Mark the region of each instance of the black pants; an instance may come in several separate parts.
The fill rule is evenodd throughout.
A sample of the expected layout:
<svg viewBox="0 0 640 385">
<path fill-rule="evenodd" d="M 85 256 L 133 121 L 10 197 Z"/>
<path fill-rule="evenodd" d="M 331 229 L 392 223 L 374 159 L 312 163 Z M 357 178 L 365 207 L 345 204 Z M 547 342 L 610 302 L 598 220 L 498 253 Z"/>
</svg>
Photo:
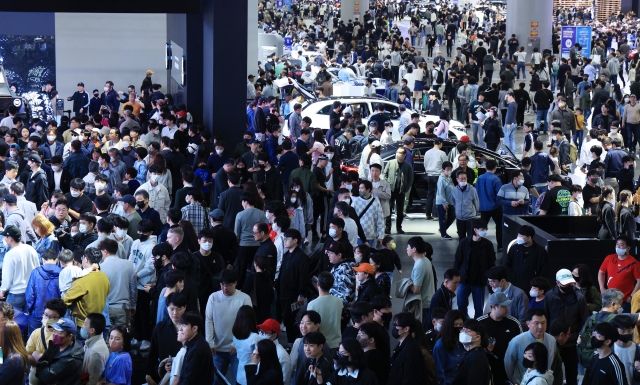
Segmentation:
<svg viewBox="0 0 640 385">
<path fill-rule="evenodd" d="M 396 220 L 396 230 L 402 230 L 402 224 L 404 217 L 404 208 L 405 194 L 401 191 L 398 190 L 391 193 L 390 208 L 393 208 L 395 204 Z M 386 217 L 386 225 L 385 223 L 386 228 L 391 229 L 391 216 Z"/>
<path fill-rule="evenodd" d="M 569 347 L 565 346 L 560 348 L 560 354 L 565 370 L 566 385 L 577 385 L 578 383 L 577 379 L 578 373 L 578 358 L 577 351 L 575 346 L 571 346 Z"/>
<path fill-rule="evenodd" d="M 299 336 L 299 328 L 295 324 L 295 320 L 298 310 L 294 311 L 291 311 L 291 304 L 297 300 L 297 298 L 283 298 L 281 301 L 281 305 L 283 312 L 282 322 L 286 328 L 287 340 L 291 345 Z"/>
<path fill-rule="evenodd" d="M 243 287 L 245 276 L 246 278 L 247 270 L 251 265 L 254 259 L 256 253 L 260 246 L 239 246 L 238 250 L 238 254 L 235 261 L 234 268 L 238 273 L 238 280 L 237 287 Z"/>
<path fill-rule="evenodd" d="M 398 78 L 399 76 L 399 66 L 391 66 L 392 74 L 392 78 L 395 84 L 398 84 L 399 82 Z"/>
<path fill-rule="evenodd" d="M 137 297 L 136 312 L 133 317 L 134 333 L 135 338 L 140 342 L 144 340 L 151 341 L 151 337 L 153 329 L 151 321 L 151 296 L 144 290 L 137 289 Z"/>
<path fill-rule="evenodd" d="M 433 214 L 438 215 L 436 210 L 435 203 L 435 198 L 437 190 L 437 182 L 440 176 L 426 176 L 427 184 L 427 189 L 426 212 L 426 216 L 429 217 Z"/>
<path fill-rule="evenodd" d="M 487 149 L 491 150 L 492 151 L 496 151 L 497 148 L 499 143 L 486 143 Z"/>
<path fill-rule="evenodd" d="M 473 234 L 473 219 L 464 220 L 458 219 L 456 219 L 456 223 L 457 233 L 460 241 L 461 240 L 468 236 L 472 236 Z"/>
<path fill-rule="evenodd" d="M 325 225 L 325 221 L 326 215 L 325 216 L 326 197 L 322 196 L 323 197 L 313 197 L 313 212 L 314 220 L 313 224 L 312 233 L 315 237 L 317 234 L 317 225 L 318 217 L 320 217 L 320 225 L 321 233 L 324 234 Z"/>
<path fill-rule="evenodd" d="M 481 219 L 488 223 L 489 219 L 493 219 L 496 227 L 496 237 L 498 248 L 502 248 L 502 243 L 503 211 L 502 206 L 498 206 L 496 209 L 489 211 L 481 211 Z"/>
</svg>

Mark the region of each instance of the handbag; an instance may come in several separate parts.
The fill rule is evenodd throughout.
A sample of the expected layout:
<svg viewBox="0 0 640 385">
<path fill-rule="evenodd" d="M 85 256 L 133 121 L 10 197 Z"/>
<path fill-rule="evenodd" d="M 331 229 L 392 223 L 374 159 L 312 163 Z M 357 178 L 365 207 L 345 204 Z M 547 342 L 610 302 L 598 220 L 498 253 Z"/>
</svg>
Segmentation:
<svg viewBox="0 0 640 385">
<path fill-rule="evenodd" d="M 592 60 L 591 64 L 594 65 L 601 65 L 601 55 L 597 54 L 594 54 L 592 58 Z"/>
</svg>

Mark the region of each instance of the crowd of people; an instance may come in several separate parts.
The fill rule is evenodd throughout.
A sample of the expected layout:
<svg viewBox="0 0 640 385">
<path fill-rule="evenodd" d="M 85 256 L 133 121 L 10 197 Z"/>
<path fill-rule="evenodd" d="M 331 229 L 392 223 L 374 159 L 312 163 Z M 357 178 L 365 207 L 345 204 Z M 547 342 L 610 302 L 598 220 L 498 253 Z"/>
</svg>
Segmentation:
<svg viewBox="0 0 640 385">
<path fill-rule="evenodd" d="M 302 112 L 299 95 L 272 85 L 280 77 L 307 79 L 303 54 L 292 61 L 271 57 L 247 83 L 247 128 L 240 143 L 228 143 L 223 136 L 196 124 L 184 105 L 175 105 L 148 71 L 138 93 L 132 84 L 126 93 L 116 91 L 110 80 L 90 97 L 81 82 L 72 97 L 74 117 L 57 121 L 26 120 L 13 105 L 0 122 L 0 262 L 0 384 L 228 384 L 253 385 L 326 384 L 569 384 L 640 384 L 640 336 L 634 334 L 640 310 L 640 268 L 635 257 L 634 164 L 640 113 L 636 95 L 640 88 L 625 26 L 595 35 L 591 58 L 585 58 L 578 43 L 568 58 L 559 58 L 556 33 L 551 49 L 535 50 L 529 61 L 517 36 L 506 37 L 502 7 L 440 4 L 423 8 L 413 3 L 374 2 L 363 20 L 346 23 L 330 20 L 340 12 L 335 3 L 303 2 L 282 13 L 271 0 L 260 3 L 259 20 L 263 28 L 292 37 L 294 50 L 318 51 L 320 73 L 308 84 L 322 96 L 331 96 L 331 78 L 325 74 L 327 65 L 387 81 L 385 95 L 401 103 L 401 143 L 392 159 L 381 158 L 381 147 L 390 144 L 393 125 L 382 104 L 366 125 L 338 101 L 332 105 L 330 127 L 316 127 Z M 601 225 L 599 239 L 616 241 L 615 252 L 604 258 L 594 284 L 589 266 L 581 264 L 550 272 L 546 248 L 535 242 L 535 229 L 522 225 L 514 242 L 502 243 L 503 215 L 596 215 Z M 406 250 L 396 250 L 414 181 L 413 145 L 417 138 L 431 139 L 434 146 L 423 154 L 428 190 L 425 219 L 438 221 L 441 240 L 454 240 L 447 232 L 455 220 L 458 245 L 443 275 L 436 274 L 433 246 L 422 236 L 408 237 Z M 496 158 L 475 158 L 474 146 L 516 148 L 514 131 L 525 131 L 520 168 L 500 178 Z M 443 150 L 450 115 L 472 128 L 448 153 Z M 562 10 L 558 22 L 590 22 L 586 11 Z M 341 161 L 361 153 L 358 171 L 343 172 Z M 418 110 L 441 117 L 421 132 Z M 567 183 L 568 173 L 581 171 L 587 176 L 585 186 Z M 413 260 L 410 278 L 398 278 L 403 270 L 401 256 Z M 620 93 L 626 67 L 632 82 L 629 96 Z M 411 24 L 405 37 L 394 21 L 407 18 Z M 486 238 L 490 219 L 495 223 L 496 243 Z M 528 106 L 536 110 L 536 122 L 523 121 Z M 538 135 L 549 134 L 549 155 Z M 317 18 L 315 26 L 306 26 L 301 18 Z M 392 296 L 401 300 L 401 309 L 392 307 Z M 286 119 L 290 135 L 281 134 Z"/>
</svg>

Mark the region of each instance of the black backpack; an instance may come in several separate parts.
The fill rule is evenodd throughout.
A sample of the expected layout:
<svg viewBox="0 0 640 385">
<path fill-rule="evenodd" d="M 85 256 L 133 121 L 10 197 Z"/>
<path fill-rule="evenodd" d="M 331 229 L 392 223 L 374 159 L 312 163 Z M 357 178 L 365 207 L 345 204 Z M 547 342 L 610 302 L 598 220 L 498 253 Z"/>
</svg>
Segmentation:
<svg viewBox="0 0 640 385">
<path fill-rule="evenodd" d="M 436 81 L 437 84 L 442 84 L 444 82 L 443 77 L 443 71 L 439 69 L 438 68 L 438 73 Z"/>
</svg>

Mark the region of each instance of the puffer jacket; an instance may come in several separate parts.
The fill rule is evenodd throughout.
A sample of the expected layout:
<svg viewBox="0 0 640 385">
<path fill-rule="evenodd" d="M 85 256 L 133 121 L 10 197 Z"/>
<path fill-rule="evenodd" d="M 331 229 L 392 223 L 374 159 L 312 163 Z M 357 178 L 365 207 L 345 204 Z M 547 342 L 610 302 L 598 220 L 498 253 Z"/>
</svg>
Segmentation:
<svg viewBox="0 0 640 385">
<path fill-rule="evenodd" d="M 41 384 L 74 385 L 80 383 L 84 353 L 84 346 L 75 339 L 70 347 L 60 353 L 59 347 L 50 342 L 49 346 L 40 359 L 36 371 L 36 376 Z"/>
<path fill-rule="evenodd" d="M 151 235 L 145 242 L 141 242 L 139 239 L 134 241 L 131 247 L 131 251 L 128 257 L 129 261 L 133 264 L 135 272 L 137 276 L 137 290 L 144 290 L 144 285 L 149 284 L 154 284 L 156 279 L 155 274 L 155 268 L 151 258 L 153 248 L 157 243 L 157 236 Z"/>
<path fill-rule="evenodd" d="M 29 279 L 25 293 L 27 307 L 29 315 L 33 318 L 41 318 L 45 308 L 45 304 L 48 299 L 56 298 L 60 298 L 59 281 L 59 275 L 61 271 L 60 267 L 54 264 L 46 264 L 33 270 Z"/>
</svg>

